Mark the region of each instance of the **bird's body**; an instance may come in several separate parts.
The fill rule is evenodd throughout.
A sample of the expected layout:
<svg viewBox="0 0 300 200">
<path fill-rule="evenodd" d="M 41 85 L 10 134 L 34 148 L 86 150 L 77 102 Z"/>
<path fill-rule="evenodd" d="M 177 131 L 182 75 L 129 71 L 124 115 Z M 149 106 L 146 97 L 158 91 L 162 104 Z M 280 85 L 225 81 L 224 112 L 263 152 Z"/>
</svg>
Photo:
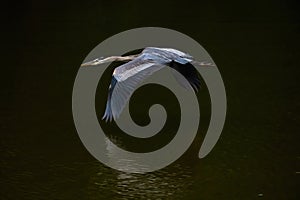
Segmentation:
<svg viewBox="0 0 300 200">
<path fill-rule="evenodd" d="M 155 72 L 167 66 L 176 70 L 184 76 L 195 91 L 199 90 L 200 80 L 197 71 L 193 65 L 214 65 L 210 63 L 197 62 L 190 55 L 175 49 L 165 48 L 147 47 L 140 53 L 141 54 L 121 57 L 122 56 L 114 56 L 99 60 L 97 59 L 87 63 L 85 63 L 81 66 L 97 65 L 105 62 L 120 61 L 130 61 L 116 68 L 113 73 L 108 95 L 106 109 L 103 117 L 106 121 L 118 118 L 125 106 L 131 95 L 134 91 L 138 84 Z"/>
</svg>

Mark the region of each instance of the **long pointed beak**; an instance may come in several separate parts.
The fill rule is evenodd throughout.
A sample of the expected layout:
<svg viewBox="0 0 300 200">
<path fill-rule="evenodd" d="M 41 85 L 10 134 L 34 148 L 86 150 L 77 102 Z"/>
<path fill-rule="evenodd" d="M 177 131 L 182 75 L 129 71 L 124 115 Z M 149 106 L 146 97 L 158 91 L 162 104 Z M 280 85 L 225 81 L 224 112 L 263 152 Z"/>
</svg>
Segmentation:
<svg viewBox="0 0 300 200">
<path fill-rule="evenodd" d="M 90 66 L 95 65 L 96 64 L 94 60 L 92 61 L 91 61 L 81 64 L 81 67 Z"/>
</svg>

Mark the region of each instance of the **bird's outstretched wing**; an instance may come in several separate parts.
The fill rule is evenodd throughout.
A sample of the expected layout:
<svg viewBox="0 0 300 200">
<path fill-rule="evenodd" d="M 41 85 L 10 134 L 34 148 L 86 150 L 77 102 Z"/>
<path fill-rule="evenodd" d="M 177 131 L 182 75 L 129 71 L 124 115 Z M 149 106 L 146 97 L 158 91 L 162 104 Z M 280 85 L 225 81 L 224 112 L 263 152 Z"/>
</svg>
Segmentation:
<svg viewBox="0 0 300 200">
<path fill-rule="evenodd" d="M 107 101 L 106 109 L 104 115 L 102 119 L 109 121 L 117 119 L 124 108 L 130 97 L 139 84 L 148 77 L 155 72 L 161 69 L 167 65 L 159 64 L 150 60 L 145 60 L 141 57 L 139 57 L 134 60 L 122 65 L 118 67 L 114 70 Z"/>
<path fill-rule="evenodd" d="M 107 121 L 111 121 L 117 119 L 124 108 L 130 97 L 139 84 L 148 77 L 155 72 L 166 66 L 168 66 L 174 69 L 182 75 L 183 77 L 175 73 L 175 77 L 182 86 L 186 88 L 193 88 L 196 93 L 200 86 L 200 81 L 199 76 L 195 67 L 193 66 L 214 66 L 210 63 L 200 62 L 194 61 L 192 57 L 189 55 L 174 49 L 162 48 L 146 47 L 140 55 L 133 60 L 116 68 L 113 73 L 113 75 L 109 91 L 106 108 L 103 118 Z M 188 85 L 186 81 L 187 79 L 189 84 Z M 182 80 L 185 78 L 186 80 Z"/>
<path fill-rule="evenodd" d="M 169 62 L 169 66 L 174 69 L 182 75 L 183 76 L 179 76 L 177 73 L 173 73 L 174 76 L 178 83 L 185 88 L 188 89 L 191 87 L 192 87 L 195 92 L 199 92 L 198 91 L 200 87 L 200 79 L 196 68 L 190 63 L 183 64 L 173 61 L 170 64 Z M 188 83 L 182 79 L 184 79 L 185 78 L 188 82 Z"/>
</svg>

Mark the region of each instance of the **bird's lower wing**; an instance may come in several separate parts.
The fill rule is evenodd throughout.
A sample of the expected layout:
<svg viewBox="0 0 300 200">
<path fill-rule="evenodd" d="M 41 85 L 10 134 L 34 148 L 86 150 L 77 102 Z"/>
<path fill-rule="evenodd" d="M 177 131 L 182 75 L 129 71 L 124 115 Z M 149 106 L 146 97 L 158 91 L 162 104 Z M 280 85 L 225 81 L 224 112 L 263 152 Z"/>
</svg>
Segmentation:
<svg viewBox="0 0 300 200">
<path fill-rule="evenodd" d="M 119 67 L 114 72 L 113 78 L 115 78 L 116 82 L 110 90 L 109 98 L 108 99 L 105 113 L 103 118 L 107 120 L 112 120 L 112 117 L 115 121 L 119 117 L 129 99 L 134 91 L 139 85 L 141 83 L 147 78 L 155 72 L 165 67 L 165 65 L 161 65 L 154 63 L 146 62 L 148 61 L 138 63 L 140 64 L 135 66 L 136 62 L 132 61 Z M 127 65 L 132 65 L 133 67 L 131 68 Z M 126 70 L 122 70 L 122 68 L 126 68 Z"/>
</svg>

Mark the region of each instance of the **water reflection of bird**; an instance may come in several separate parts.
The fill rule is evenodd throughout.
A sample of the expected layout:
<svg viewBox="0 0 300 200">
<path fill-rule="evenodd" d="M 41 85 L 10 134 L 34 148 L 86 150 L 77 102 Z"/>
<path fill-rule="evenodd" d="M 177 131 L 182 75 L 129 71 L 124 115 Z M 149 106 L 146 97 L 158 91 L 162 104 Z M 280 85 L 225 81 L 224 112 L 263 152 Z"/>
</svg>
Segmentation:
<svg viewBox="0 0 300 200">
<path fill-rule="evenodd" d="M 106 108 L 103 118 L 107 121 L 118 118 L 125 106 L 128 100 L 138 85 L 138 84 L 155 72 L 166 66 L 173 68 L 177 71 L 189 82 L 190 86 L 185 84 L 187 83 L 182 80 L 181 76 L 177 76 L 174 72 L 175 77 L 179 82 L 182 85 L 187 88 L 191 86 L 196 93 L 198 91 L 200 84 L 200 79 L 194 66 L 213 66 L 213 63 L 199 62 L 194 60 L 190 55 L 175 49 L 167 48 L 146 47 L 140 54 L 125 56 L 112 56 L 104 58 L 99 58 L 89 62 L 84 63 L 80 66 L 91 66 L 114 61 L 130 61 L 114 69 L 110 86 L 109 87 L 109 91 Z"/>
</svg>

